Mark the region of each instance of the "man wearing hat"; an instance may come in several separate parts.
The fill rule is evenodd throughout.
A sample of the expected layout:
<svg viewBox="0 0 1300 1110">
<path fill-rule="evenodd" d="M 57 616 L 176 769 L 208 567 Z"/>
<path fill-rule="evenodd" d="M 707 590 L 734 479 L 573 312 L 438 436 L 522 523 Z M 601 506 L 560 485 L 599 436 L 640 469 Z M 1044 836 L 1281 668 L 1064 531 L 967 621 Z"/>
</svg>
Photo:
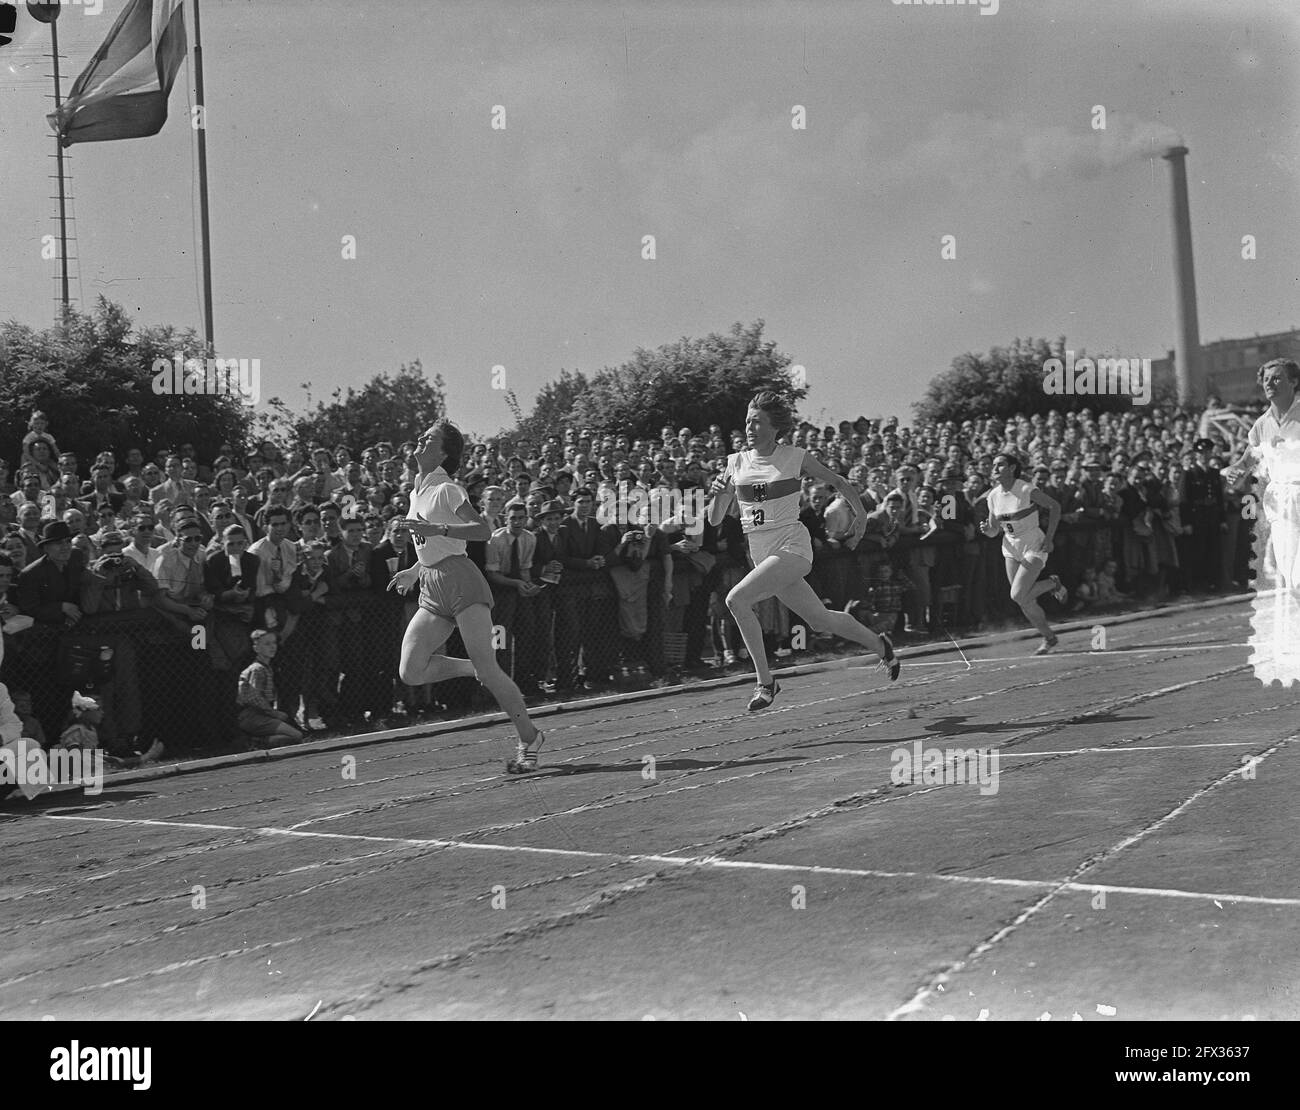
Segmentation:
<svg viewBox="0 0 1300 1110">
<path fill-rule="evenodd" d="M 1217 589 L 1219 582 L 1219 553 L 1227 530 L 1225 493 L 1223 479 L 1217 467 L 1213 465 L 1214 442 L 1206 437 L 1195 440 L 1193 457 L 1185 471 L 1185 487 L 1186 491 L 1185 518 L 1193 529 L 1186 549 L 1189 562 L 1186 572 L 1187 587 L 1193 591 Z"/>
<path fill-rule="evenodd" d="M 80 603 L 82 580 L 86 567 L 84 555 L 72 548 L 72 531 L 63 521 L 49 521 L 45 526 L 38 541 L 39 557 L 25 567 L 18 577 L 17 604 L 22 612 L 32 617 L 38 623 L 58 629 L 75 626 L 82 618 Z"/>
</svg>

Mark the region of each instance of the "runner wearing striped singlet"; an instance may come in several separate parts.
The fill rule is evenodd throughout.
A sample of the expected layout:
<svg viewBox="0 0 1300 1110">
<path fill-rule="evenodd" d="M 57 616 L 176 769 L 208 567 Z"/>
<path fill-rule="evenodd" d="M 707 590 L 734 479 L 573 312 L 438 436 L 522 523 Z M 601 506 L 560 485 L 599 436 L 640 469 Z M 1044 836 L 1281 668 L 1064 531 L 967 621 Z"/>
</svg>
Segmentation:
<svg viewBox="0 0 1300 1110">
<path fill-rule="evenodd" d="M 889 638 L 864 626 L 846 612 L 828 610 L 805 579 L 812 567 L 812 548 L 808 529 L 798 519 L 802 475 L 808 475 L 839 490 L 855 516 L 848 545 L 855 548 L 866 529 L 866 514 L 857 495 L 847 481 L 798 448 L 776 442 L 793 428 L 793 412 L 778 394 L 765 390 L 751 400 L 746 419 L 747 449 L 730 456 L 726 470 L 710 485 L 709 521 L 716 528 L 734 501 L 738 504 L 742 525 L 748 540 L 753 568 L 727 595 L 726 601 L 756 668 L 757 686 L 748 708 L 753 711 L 770 707 L 779 688 L 769 669 L 761 628 L 753 607 L 767 598 L 776 597 L 816 632 L 827 632 L 862 645 L 878 655 L 893 681 L 901 669 Z"/>
<path fill-rule="evenodd" d="M 990 512 L 981 527 L 985 535 L 992 537 L 1002 533 L 1002 546 L 1012 599 L 1043 637 L 1043 642 L 1034 654 L 1047 654 L 1059 643 L 1036 599 L 1049 591 L 1059 601 L 1065 601 L 1068 593 L 1056 575 L 1038 582 L 1053 546 L 1053 538 L 1061 516 L 1060 503 L 1021 479 L 1021 462 L 1009 454 L 999 454 L 992 460 L 995 483 L 984 496 Z M 1046 534 L 1039 528 L 1039 506 L 1049 509 L 1049 522 Z"/>
</svg>

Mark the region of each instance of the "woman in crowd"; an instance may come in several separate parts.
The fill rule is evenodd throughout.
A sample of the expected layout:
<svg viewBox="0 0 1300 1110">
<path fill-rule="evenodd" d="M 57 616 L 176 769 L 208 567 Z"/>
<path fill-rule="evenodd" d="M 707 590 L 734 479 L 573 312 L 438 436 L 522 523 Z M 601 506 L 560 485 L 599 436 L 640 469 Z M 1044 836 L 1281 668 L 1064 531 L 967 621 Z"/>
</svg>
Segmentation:
<svg viewBox="0 0 1300 1110">
<path fill-rule="evenodd" d="M 812 568 L 812 549 L 808 530 L 799 522 L 800 480 L 806 474 L 837 489 L 854 510 L 851 546 L 855 547 L 865 531 L 866 517 L 846 480 L 807 455 L 805 450 L 777 442 L 793 430 L 793 412 L 778 394 L 764 390 L 751 399 L 746 418 L 746 449 L 730 456 L 726 470 L 710 485 L 709 522 L 717 528 L 734 500 L 738 504 L 754 567 L 727 595 L 727 602 L 755 665 L 758 682 L 748 707 L 753 712 L 770 707 L 779 689 L 767 663 L 761 627 L 753 607 L 773 596 L 804 620 L 813 632 L 827 631 L 864 646 L 879 655 L 895 681 L 900 668 L 888 636 L 871 631 L 848 614 L 828 610 L 806 580 Z"/>
</svg>

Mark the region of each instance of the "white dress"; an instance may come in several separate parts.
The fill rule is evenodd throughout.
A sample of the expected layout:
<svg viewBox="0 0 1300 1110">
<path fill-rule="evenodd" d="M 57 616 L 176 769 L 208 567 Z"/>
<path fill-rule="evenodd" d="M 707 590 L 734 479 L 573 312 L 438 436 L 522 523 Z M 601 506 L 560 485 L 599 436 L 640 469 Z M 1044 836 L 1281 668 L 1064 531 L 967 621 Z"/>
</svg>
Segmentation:
<svg viewBox="0 0 1300 1110">
<path fill-rule="evenodd" d="M 1277 680 L 1288 686 L 1300 678 L 1300 399 L 1278 420 L 1271 407 L 1256 421 L 1250 431 L 1248 459 L 1254 463 L 1264 520 L 1258 522 L 1255 557 L 1257 591 L 1253 600 L 1252 661 L 1256 677 L 1265 684 Z"/>
</svg>

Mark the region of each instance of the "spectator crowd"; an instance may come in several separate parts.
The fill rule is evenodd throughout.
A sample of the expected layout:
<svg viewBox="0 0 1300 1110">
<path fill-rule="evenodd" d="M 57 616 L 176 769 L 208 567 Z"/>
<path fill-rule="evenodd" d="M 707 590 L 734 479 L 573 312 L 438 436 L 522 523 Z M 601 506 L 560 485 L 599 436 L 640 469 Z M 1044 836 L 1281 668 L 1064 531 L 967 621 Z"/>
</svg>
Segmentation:
<svg viewBox="0 0 1300 1110">
<path fill-rule="evenodd" d="M 417 561 L 404 523 L 414 476 L 413 443 L 328 444 L 301 453 L 264 441 L 244 452 L 224 443 L 212 459 L 200 459 L 193 443 L 82 458 L 61 450 L 43 415 L 33 412 L 15 467 L 0 459 L 0 615 L 5 647 L 0 676 L 28 737 L 60 737 L 74 696 L 93 699 L 102 711 L 98 743 L 121 761 L 158 757 L 158 743 L 210 750 L 296 741 L 305 734 L 385 726 L 476 704 L 473 679 L 409 688 L 396 675 L 401 639 L 417 598 L 387 589 L 395 573 Z M 806 478 L 802 515 L 816 553 L 810 579 L 822 598 L 881 630 L 923 637 L 1020 621 L 1008 595 L 1000 541 L 980 532 L 994 454 L 1010 450 L 1023 460 L 1026 478 L 1061 504 L 1062 520 L 1048 566 L 1070 589 L 1069 612 L 1249 587 L 1250 524 L 1242 518 L 1242 490 L 1226 487 L 1220 473 L 1237 445 L 1199 436 L 1198 414 L 1157 408 L 1094 415 L 1088 411 L 901 426 L 896 418 L 798 426 L 791 440 L 847 478 L 868 515 L 867 533 L 855 550 L 847 545 L 853 514 L 837 492 Z M 664 427 L 656 438 L 569 427 L 541 440 L 490 439 L 468 445 L 459 479 L 495 532 L 468 552 L 492 585 L 500 660 L 528 697 L 560 697 L 613 684 L 662 683 L 746 662 L 746 652 L 722 599 L 750 567 L 744 535 L 734 515 L 714 529 L 703 517 L 704 490 L 744 437 L 715 425 L 706 429 Z M 758 610 L 774 657 L 816 647 L 774 599 Z"/>
</svg>

